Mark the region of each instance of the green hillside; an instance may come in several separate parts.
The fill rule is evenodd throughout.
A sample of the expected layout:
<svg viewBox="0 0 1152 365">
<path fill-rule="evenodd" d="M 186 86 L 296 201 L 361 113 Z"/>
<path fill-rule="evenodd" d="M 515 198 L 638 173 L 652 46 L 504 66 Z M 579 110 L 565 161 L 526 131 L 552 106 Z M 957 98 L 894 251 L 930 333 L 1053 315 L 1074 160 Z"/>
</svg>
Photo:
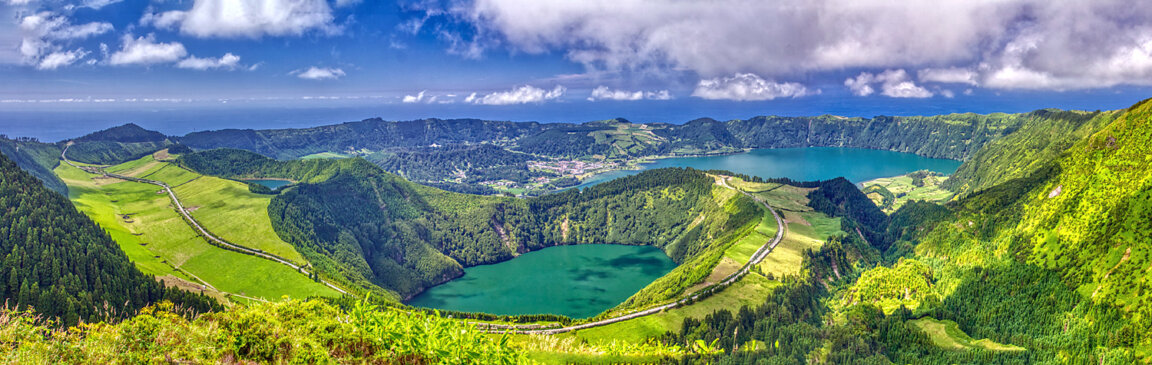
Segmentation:
<svg viewBox="0 0 1152 365">
<path fill-rule="evenodd" d="M 280 177 L 306 182 L 274 196 L 268 210 L 277 233 L 297 248 L 314 266 L 338 279 L 371 291 L 380 285 L 399 298 L 408 298 L 431 286 L 460 276 L 464 267 L 505 261 L 527 251 L 560 244 L 612 243 L 657 246 L 682 266 L 625 304 L 642 305 L 674 297 L 704 277 L 719 260 L 727 246 L 747 234 L 763 214 L 751 200 L 717 185 L 712 177 L 699 171 L 674 169 L 648 172 L 578 191 L 573 190 L 527 200 L 476 196 L 447 192 L 411 183 L 362 159 L 277 161 L 240 150 L 212 150 L 181 156 L 181 163 L 197 171 L 231 177 Z"/>
<path fill-rule="evenodd" d="M 167 289 L 160 283 L 136 269 L 107 233 L 80 212 L 62 195 L 46 188 L 34 177 L 20 169 L 8 158 L 0 156 L 0 250 L 5 256 L 0 262 L 0 298 L 9 306 L 20 309 L 35 308 L 37 313 L 57 319 L 60 325 L 73 325 L 80 321 L 96 321 L 122 318 L 132 315 L 140 308 L 164 300 L 173 301 L 192 311 L 201 312 L 220 307 L 213 300 L 177 289 Z"/>
<path fill-rule="evenodd" d="M 102 177 L 61 163 L 55 172 L 68 184 L 70 197 L 80 210 L 102 226 L 141 271 L 164 278 L 171 284 L 203 290 L 222 299 L 228 294 L 273 301 L 282 297 L 337 296 L 337 292 L 284 265 L 266 259 L 231 251 L 212 245 L 197 233 L 171 206 L 171 200 L 154 185 Z M 247 192 L 245 184 L 199 175 L 169 163 L 156 161 L 150 155 L 140 159 L 109 167 L 105 170 L 167 182 L 173 187 L 188 209 L 209 231 L 240 244 L 276 253 L 291 260 L 302 260 L 291 246 L 275 237 L 265 210 L 270 200 L 268 196 Z"/>
</svg>

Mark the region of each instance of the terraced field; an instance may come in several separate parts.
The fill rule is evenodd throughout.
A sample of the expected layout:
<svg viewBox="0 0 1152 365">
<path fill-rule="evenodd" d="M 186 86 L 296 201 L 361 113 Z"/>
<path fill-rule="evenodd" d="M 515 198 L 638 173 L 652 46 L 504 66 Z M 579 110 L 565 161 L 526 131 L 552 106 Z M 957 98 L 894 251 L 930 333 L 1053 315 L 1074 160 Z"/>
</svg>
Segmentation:
<svg viewBox="0 0 1152 365">
<path fill-rule="evenodd" d="M 69 187 L 70 197 L 82 211 L 107 230 L 130 258 L 143 272 L 159 276 L 169 276 L 196 285 L 207 284 L 209 293 L 213 287 L 223 294 L 230 293 L 253 298 L 278 299 L 283 296 L 302 298 L 310 296 L 336 296 L 336 292 L 283 265 L 264 259 L 222 249 L 211 245 L 195 233 L 172 208 L 169 198 L 153 185 L 111 179 L 88 173 L 63 163 L 55 171 Z M 172 184 L 191 181 L 200 176 L 167 164 L 139 160 L 108 168 L 109 170 L 128 171 Z M 244 217 L 233 217 L 244 224 L 233 226 L 208 226 L 215 232 L 226 235 L 245 236 L 244 229 L 260 230 L 259 222 L 239 220 Z M 215 200 L 231 198 L 227 196 Z"/>
</svg>

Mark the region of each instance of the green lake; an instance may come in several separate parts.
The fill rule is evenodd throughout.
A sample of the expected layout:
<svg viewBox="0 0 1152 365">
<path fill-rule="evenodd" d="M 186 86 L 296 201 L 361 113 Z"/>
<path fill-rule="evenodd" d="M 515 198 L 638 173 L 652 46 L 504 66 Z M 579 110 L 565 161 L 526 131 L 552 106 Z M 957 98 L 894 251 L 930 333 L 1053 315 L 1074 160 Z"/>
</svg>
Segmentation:
<svg viewBox="0 0 1152 365">
<path fill-rule="evenodd" d="M 591 317 L 620 303 L 653 281 L 675 268 L 676 264 L 659 249 L 648 246 L 602 245 L 574 245 L 551 247 L 527 253 L 502 263 L 466 268 L 464 276 L 425 291 L 406 303 L 415 306 L 496 314 L 560 314 L 575 318 Z"/>
<path fill-rule="evenodd" d="M 416 306 L 497 314 L 563 314 L 577 319 L 593 316 L 618 304 L 654 280 L 674 268 L 675 264 L 661 251 L 652 247 L 609 245 L 579 245 L 554 247 L 524 254 L 517 258 L 497 264 L 466 268 L 464 276 L 426 291 L 407 303 Z M 787 177 L 799 181 L 822 180 L 843 176 L 856 183 L 882 177 L 889 177 L 925 169 L 951 175 L 960 165 L 961 161 L 927 158 L 912 154 L 869 149 L 818 147 L 811 148 L 763 149 L 741 154 L 663 159 L 644 165 L 645 169 L 672 167 L 690 167 L 704 170 L 719 169 L 763 177 Z M 580 187 L 638 173 L 634 170 L 605 173 L 584 182 Z"/>
<path fill-rule="evenodd" d="M 262 185 L 271 189 L 274 190 L 292 183 L 292 181 L 285 180 L 265 179 L 254 179 L 250 180 L 245 180 L 245 181 Z"/>
</svg>

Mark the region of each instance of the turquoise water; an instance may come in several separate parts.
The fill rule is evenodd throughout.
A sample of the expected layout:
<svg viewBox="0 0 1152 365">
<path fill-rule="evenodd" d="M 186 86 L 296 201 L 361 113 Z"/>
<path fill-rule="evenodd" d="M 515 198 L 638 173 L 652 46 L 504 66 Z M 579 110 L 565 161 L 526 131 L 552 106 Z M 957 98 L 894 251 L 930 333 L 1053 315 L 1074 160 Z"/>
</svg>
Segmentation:
<svg viewBox="0 0 1152 365">
<path fill-rule="evenodd" d="M 254 179 L 245 181 L 249 182 L 259 184 L 274 190 L 284 186 L 292 183 L 291 181 L 283 180 L 259 179 Z"/>
<path fill-rule="evenodd" d="M 464 276 L 444 284 L 431 288 L 409 301 L 409 305 L 452 310 L 498 314 L 560 314 L 575 318 L 591 317 L 622 302 L 648 284 L 675 268 L 676 264 L 657 248 L 645 246 L 607 245 L 577 245 L 551 247 L 523 254 L 517 258 L 500 263 L 466 268 Z"/>
<path fill-rule="evenodd" d="M 800 181 L 825 180 L 843 176 L 856 184 L 877 178 L 894 176 L 925 169 L 950 175 L 961 165 L 962 161 L 928 158 L 913 154 L 871 149 L 824 147 L 808 147 L 810 148 L 759 149 L 740 154 L 698 157 L 686 157 L 662 159 L 643 166 L 645 170 L 670 167 L 690 167 L 703 170 L 720 169 L 766 178 L 785 177 Z M 583 187 L 638 173 L 643 170 L 631 170 L 610 172 L 592 177 L 578 187 Z"/>
<path fill-rule="evenodd" d="M 554 247 L 528 253 L 502 263 L 465 269 L 465 276 L 430 289 L 410 301 L 411 305 L 454 310 L 498 314 L 561 314 L 576 318 L 590 317 L 618 304 L 652 281 L 674 268 L 675 264 L 661 251 L 652 247 L 609 245 L 579 245 Z M 822 180 L 843 176 L 857 183 L 881 177 L 895 176 L 924 169 L 951 174 L 961 165 L 960 161 L 927 158 L 912 154 L 866 149 L 820 147 L 816 148 L 764 149 L 733 155 L 663 159 L 644 166 L 648 169 L 671 167 L 690 167 L 703 170 L 720 169 L 762 177 L 786 177 L 801 181 Z M 614 171 L 588 179 L 581 187 L 633 174 L 640 171 Z"/>
</svg>

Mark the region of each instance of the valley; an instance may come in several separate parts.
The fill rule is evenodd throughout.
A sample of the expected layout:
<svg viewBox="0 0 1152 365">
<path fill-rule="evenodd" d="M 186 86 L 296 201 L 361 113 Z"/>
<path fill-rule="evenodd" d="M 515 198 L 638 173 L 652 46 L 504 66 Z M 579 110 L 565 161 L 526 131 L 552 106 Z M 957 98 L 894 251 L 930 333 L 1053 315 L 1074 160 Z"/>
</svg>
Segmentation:
<svg viewBox="0 0 1152 365">
<path fill-rule="evenodd" d="M 1143 280 L 1136 274 L 1147 258 L 1140 245 L 1143 220 L 1121 219 L 1125 213 L 1090 210 L 1107 229 L 1055 215 L 1069 195 L 1143 213 L 1141 190 L 1128 183 L 1148 174 L 1131 163 L 1144 153 L 1121 142 L 1140 137 L 1141 109 L 1089 114 L 1037 112 L 1006 137 L 994 138 L 963 162 L 882 150 L 834 147 L 755 149 L 744 153 L 681 157 L 645 152 L 674 141 L 658 128 L 609 123 L 614 133 L 584 125 L 597 142 L 613 146 L 603 158 L 579 154 L 594 150 L 554 151 L 555 160 L 525 159 L 527 145 L 537 159 L 549 145 L 507 137 L 453 156 L 513 155 L 546 180 L 501 168 L 491 173 L 526 177 L 543 190 L 547 179 L 586 177 L 576 189 L 539 191 L 539 196 L 477 195 L 441 190 L 439 183 L 417 184 L 404 177 L 438 146 L 403 152 L 393 147 L 388 158 L 417 158 L 396 166 L 362 150 L 341 155 L 319 152 L 280 161 L 246 150 L 188 148 L 183 138 L 163 137 L 127 126 L 56 145 L 24 141 L 11 150 L 29 171 L 51 170 L 44 182 L 62 181 L 75 207 L 103 229 L 137 269 L 173 289 L 202 294 L 236 311 L 287 305 L 372 309 L 381 313 L 421 313 L 504 342 L 520 361 L 547 363 L 690 361 L 750 355 L 838 362 L 860 354 L 812 347 L 848 332 L 877 332 L 887 336 L 863 340 L 865 351 L 895 359 L 927 356 L 937 362 L 979 358 L 1013 361 L 1046 356 L 1056 349 L 1044 341 L 1070 341 L 1074 334 L 1045 334 L 1054 317 L 1089 315 L 1106 319 L 1064 322 L 1075 329 L 1111 326 L 1132 339 L 1143 320 Z M 1034 141 L 1061 122 L 1084 137 L 1066 151 L 1056 163 L 1002 157 L 1015 154 L 1005 139 Z M 1102 230 L 1123 241 L 1095 259 L 1065 252 L 1056 242 L 1091 242 L 1070 226 Z M 1030 303 L 1027 291 L 1052 292 L 1045 311 L 1010 316 L 998 324 L 972 320 Z M 1063 149 L 1069 139 L 1040 139 L 1029 151 Z M 135 136 L 151 142 L 113 142 L 99 139 L 109 134 Z M 1065 286 L 1079 267 L 1106 268 L 1085 272 L 1079 285 Z M 1134 343 L 1116 358 L 1133 359 L 1145 355 Z M 1017 165 L 1005 175 L 973 165 Z M 1117 176 L 1083 179 L 1101 166 Z M 1090 195 L 1103 183 L 1119 196 Z M 1083 341 L 1071 356 L 1094 356 Z M 587 177 L 616 165 L 636 168 Z M 42 156 L 54 151 L 68 159 L 53 162 Z M 1023 242 L 1020 232 L 1040 232 Z M 103 153 L 96 145 L 122 152 Z M 1035 159 L 1058 155 L 1043 151 Z"/>
</svg>

